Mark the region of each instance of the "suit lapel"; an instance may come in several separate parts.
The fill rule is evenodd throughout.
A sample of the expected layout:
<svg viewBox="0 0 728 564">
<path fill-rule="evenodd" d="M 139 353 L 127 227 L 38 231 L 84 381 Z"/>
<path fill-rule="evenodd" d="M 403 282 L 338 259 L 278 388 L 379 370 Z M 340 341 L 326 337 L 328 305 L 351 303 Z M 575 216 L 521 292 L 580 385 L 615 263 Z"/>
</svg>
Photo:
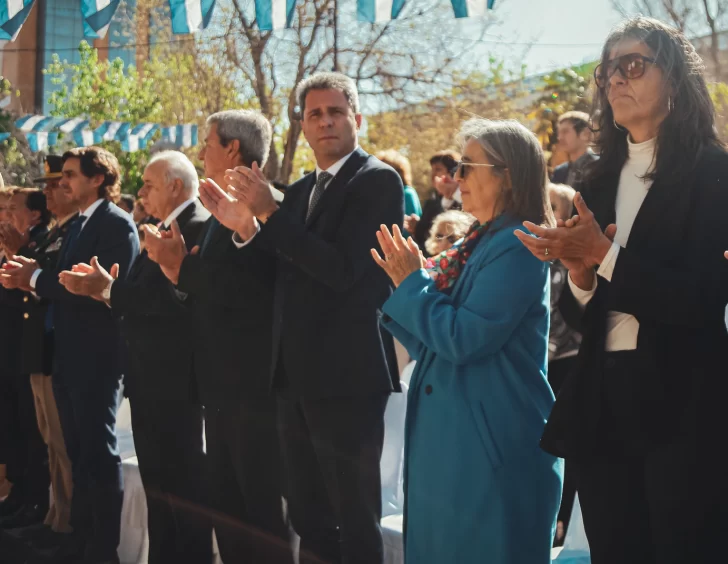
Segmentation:
<svg viewBox="0 0 728 564">
<path fill-rule="evenodd" d="M 318 218 L 325 206 L 331 205 L 331 202 L 343 197 L 346 191 L 347 186 L 362 166 L 367 159 L 369 155 L 358 147 L 355 152 L 350 156 L 341 169 L 331 181 L 321 197 L 315 209 L 314 209 L 306 222 L 307 227 L 312 225 Z M 308 204 L 308 198 L 305 203 Z"/>
<path fill-rule="evenodd" d="M 611 174 L 603 177 L 601 180 L 591 184 L 589 188 L 589 192 L 583 195 L 588 206 L 594 214 L 597 221 L 603 230 L 610 224 L 616 222 L 616 199 L 619 180 L 619 174 Z"/>
</svg>

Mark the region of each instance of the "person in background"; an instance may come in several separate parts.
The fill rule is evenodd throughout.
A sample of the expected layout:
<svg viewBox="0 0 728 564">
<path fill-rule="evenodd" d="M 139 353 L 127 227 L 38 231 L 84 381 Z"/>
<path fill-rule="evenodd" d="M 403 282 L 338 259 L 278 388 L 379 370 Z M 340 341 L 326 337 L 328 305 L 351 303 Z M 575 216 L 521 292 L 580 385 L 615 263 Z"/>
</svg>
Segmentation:
<svg viewBox="0 0 728 564">
<path fill-rule="evenodd" d="M 429 237 L 425 243 L 425 248 L 428 254 L 433 257 L 448 250 L 459 240 L 463 238 L 475 220 L 474 216 L 466 212 L 455 210 L 451 210 L 440 214 L 434 219 L 430 232 Z"/>
<path fill-rule="evenodd" d="M 576 368 L 576 360 L 582 336 L 566 323 L 558 306 L 560 297 L 567 283 L 568 269 L 560 260 L 553 260 L 551 264 L 551 292 L 550 296 L 551 314 L 549 336 L 549 350 L 548 379 L 553 391 L 557 396 L 568 373 Z M 573 473 L 569 472 L 570 464 L 565 464 L 564 473 L 564 484 L 561 504 L 557 520 L 557 528 L 555 540 L 556 547 L 562 545 L 567 531 L 576 492 L 576 487 Z M 574 189 L 566 185 L 549 183 L 548 190 L 551 207 L 557 221 L 565 222 L 572 216 Z"/>
<path fill-rule="evenodd" d="M 81 214 L 67 234 L 56 268 L 43 268 L 38 260 L 20 256 L 5 265 L 0 280 L 4 287 L 32 290 L 40 297 L 52 300 L 55 333 L 53 388 L 68 454 L 72 464 L 73 490 L 71 521 L 73 532 L 68 534 L 52 556 L 52 562 L 83 562 L 87 564 L 118 564 L 117 547 L 119 543 L 123 494 L 122 470 L 115 431 L 121 381 L 120 336 L 118 323 L 107 306 L 89 298 L 70 294 L 59 282 L 59 273 L 75 264 L 89 263 L 94 256 L 106 269 L 117 263 L 121 277 L 125 278 L 139 250 L 136 230 L 130 216 L 109 201 L 109 194 L 117 193 L 121 174 L 118 161 L 114 155 L 99 147 L 84 147 L 68 150 L 63 156 L 62 188 L 71 192 L 78 201 Z"/>
<path fill-rule="evenodd" d="M 6 322 L 7 318 L 7 311 L 3 306 L 0 298 L 0 359 L 4 362 L 7 357 L 7 350 L 6 345 L 8 341 L 6 337 L 7 331 Z M 4 182 L 0 175 L 0 225 L 9 221 L 7 210 L 11 192 L 5 188 Z M 5 463 L 0 464 L 0 499 L 4 499 L 10 493 L 11 483 L 6 479 L 7 471 Z M 6 419 L 0 413 L 0 438 L 4 432 L 3 427 L 8 425 Z M 0 266 L 5 260 L 4 251 L 0 245 Z M 3 441 L 0 439 L 0 458 L 2 457 Z M 0 516 L 3 512 L 3 506 L 0 502 Z M 2 378 L 3 369 L 0 369 L 0 378 Z M 0 288 L 0 296 L 3 290 Z"/>
<path fill-rule="evenodd" d="M 397 151 L 393 149 L 379 152 L 376 157 L 393 168 L 399 175 L 402 180 L 404 187 L 404 203 L 405 217 L 414 215 L 418 217 L 422 215 L 422 210 L 418 194 L 412 186 L 412 174 L 410 160 Z M 409 235 L 405 228 L 404 232 L 407 237 Z"/>
<path fill-rule="evenodd" d="M 410 384 L 406 421 L 405 508 L 404 554 L 407 564 L 473 563 L 477 562 L 549 564 L 562 483 L 562 460 L 540 450 L 539 441 L 555 398 L 546 379 L 549 308 L 548 266 L 535 259 L 513 236 L 525 219 L 539 225 L 555 225 L 545 186 L 546 168 L 543 152 L 535 135 L 518 122 L 474 119 L 465 123 L 460 133 L 464 145 L 463 156 L 455 177 L 461 187 L 464 209 L 477 218 L 455 252 L 432 265 L 433 274 L 424 268 L 428 263 L 412 239 L 405 241 L 396 225 L 391 232 L 383 226 L 378 236 L 384 259 L 372 248 L 372 255 L 397 288 L 382 308 L 382 324 L 403 344 L 417 362 Z"/>
<path fill-rule="evenodd" d="M 3 427 L 2 432 L 10 434 L 2 441 L 9 449 L 3 449 L 3 460 L 7 465 L 7 477 L 13 485 L 9 497 L 3 504 L 18 501 L 21 507 L 13 515 L 0 518 L 0 527 L 7 529 L 22 528 L 42 522 L 48 512 L 49 496 L 48 452 L 38 429 L 34 398 L 28 373 L 23 370 L 22 357 L 23 291 L 12 289 L 1 293 L 4 304 L 11 310 L 10 314 L 17 323 L 12 341 L 16 346 L 3 360 L 3 364 L 12 369 L 3 375 L 0 393 L 0 410 L 11 417 L 8 427 Z M 6 257 L 13 257 L 18 254 L 31 254 L 48 232 L 51 215 L 47 208 L 45 195 L 39 190 L 31 188 L 16 188 L 10 200 L 9 207 L 10 223 L 0 226 L 0 238 Z"/>
<path fill-rule="evenodd" d="M 637 17 L 621 22 L 607 37 L 595 75 L 599 158 L 574 202 L 578 215 L 555 229 L 531 229 L 537 237 L 521 235 L 522 242 L 542 261 L 561 259 L 570 272 L 559 305 L 565 320 L 583 334 L 576 370 L 566 377 L 546 427 L 541 447 L 571 463 L 578 476 L 579 499 L 593 564 L 655 564 L 711 563 L 725 561 L 725 532 L 728 528 L 728 490 L 724 444 L 728 429 L 725 408 L 728 386 L 723 369 L 728 363 L 728 335 L 723 319 L 728 296 L 728 264 L 722 255 L 728 244 L 725 216 L 728 208 L 728 154 L 717 136 L 715 113 L 700 55 L 682 32 L 653 18 Z"/>
<path fill-rule="evenodd" d="M 136 201 L 133 195 L 129 194 L 121 194 L 118 203 L 117 201 L 117 206 L 119 207 L 128 213 L 133 215 Z"/>
<path fill-rule="evenodd" d="M 72 477 L 71 464 L 67 454 L 53 388 L 53 359 L 54 355 L 52 313 L 49 300 L 39 299 L 26 292 L 23 298 L 23 314 L 21 371 L 30 375 L 30 383 L 35 402 L 35 412 L 38 428 L 47 447 L 48 457 L 48 471 L 52 488 L 51 503 L 42 525 L 7 531 L 8 535 L 25 542 L 35 549 L 47 549 L 57 545 L 71 531 L 70 512 L 72 493 Z M 60 187 L 62 156 L 50 155 L 45 158 L 44 175 L 33 181 L 46 184 L 43 189 L 48 210 L 54 215 L 54 226 L 35 248 L 27 250 L 29 257 L 37 259 L 43 268 L 53 268 L 57 261 L 63 241 L 76 218 L 78 206 L 71 193 Z"/>
<path fill-rule="evenodd" d="M 589 123 L 591 118 L 586 112 L 571 111 L 560 115 L 557 121 L 558 148 L 565 152 L 568 157 L 568 161 L 556 167 L 553 172 L 551 180 L 557 184 L 565 184 L 572 187 L 577 188 L 583 180 L 588 167 L 597 157 L 589 147 L 592 140 L 592 133 Z"/>
<path fill-rule="evenodd" d="M 453 172 L 459 161 L 461 154 L 450 150 L 445 150 L 437 153 L 430 158 L 431 176 L 433 191 L 431 195 L 424 203 L 421 218 L 415 215 L 407 216 L 404 223 L 405 229 L 412 234 L 416 243 L 422 248 L 429 235 L 431 227 L 435 217 L 444 211 L 452 209 L 458 210 L 462 209 L 462 201 L 459 186 L 453 177 Z"/>
</svg>

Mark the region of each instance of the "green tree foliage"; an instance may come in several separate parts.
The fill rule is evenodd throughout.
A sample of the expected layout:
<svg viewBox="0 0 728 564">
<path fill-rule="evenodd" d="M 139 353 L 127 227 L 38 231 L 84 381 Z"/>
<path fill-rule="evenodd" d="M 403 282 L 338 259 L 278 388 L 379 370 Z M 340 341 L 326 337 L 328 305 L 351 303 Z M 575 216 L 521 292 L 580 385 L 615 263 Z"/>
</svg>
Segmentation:
<svg viewBox="0 0 728 564">
<path fill-rule="evenodd" d="M 5 110 L 0 108 L 0 132 L 6 132 L 12 134 L 9 138 L 0 144 L 0 168 L 6 185 L 31 185 L 34 174 L 37 170 L 37 160 L 31 152 L 24 138 L 17 135 L 17 131 L 14 125 L 15 117 Z M 12 86 L 6 78 L 0 76 L 0 100 L 12 93 Z"/>
</svg>

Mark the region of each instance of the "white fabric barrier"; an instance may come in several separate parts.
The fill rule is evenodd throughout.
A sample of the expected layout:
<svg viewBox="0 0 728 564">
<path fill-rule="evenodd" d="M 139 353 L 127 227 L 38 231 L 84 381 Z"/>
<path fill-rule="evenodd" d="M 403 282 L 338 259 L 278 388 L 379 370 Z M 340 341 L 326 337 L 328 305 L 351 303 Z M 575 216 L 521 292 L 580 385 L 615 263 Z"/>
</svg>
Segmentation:
<svg viewBox="0 0 728 564">
<path fill-rule="evenodd" d="M 591 562 L 588 541 L 586 536 L 580 504 L 577 493 L 575 499 L 569 524 L 563 547 L 558 556 L 554 561 L 555 564 L 590 564 Z"/>
<path fill-rule="evenodd" d="M 384 442 L 380 466 L 382 486 L 383 516 L 401 513 L 403 509 L 403 491 L 404 431 L 407 401 L 407 385 L 401 381 L 402 393 L 392 394 L 389 398 L 385 413 L 385 427 Z"/>
</svg>

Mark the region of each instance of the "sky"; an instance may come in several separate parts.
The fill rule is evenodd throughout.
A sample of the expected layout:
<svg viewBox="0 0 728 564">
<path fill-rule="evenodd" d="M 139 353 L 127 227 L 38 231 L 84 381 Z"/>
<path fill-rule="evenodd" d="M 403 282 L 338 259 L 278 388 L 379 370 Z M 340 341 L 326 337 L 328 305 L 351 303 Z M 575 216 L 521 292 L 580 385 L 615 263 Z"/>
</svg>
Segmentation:
<svg viewBox="0 0 728 564">
<path fill-rule="evenodd" d="M 493 52 L 505 58 L 525 63 L 528 75 L 593 60 L 598 57 L 601 46 L 610 30 L 622 18 L 614 8 L 611 0 L 496 0 L 492 16 L 496 22 L 488 31 L 488 40 L 520 43 L 533 41 L 534 45 L 523 55 L 526 45 L 492 44 Z"/>
</svg>

